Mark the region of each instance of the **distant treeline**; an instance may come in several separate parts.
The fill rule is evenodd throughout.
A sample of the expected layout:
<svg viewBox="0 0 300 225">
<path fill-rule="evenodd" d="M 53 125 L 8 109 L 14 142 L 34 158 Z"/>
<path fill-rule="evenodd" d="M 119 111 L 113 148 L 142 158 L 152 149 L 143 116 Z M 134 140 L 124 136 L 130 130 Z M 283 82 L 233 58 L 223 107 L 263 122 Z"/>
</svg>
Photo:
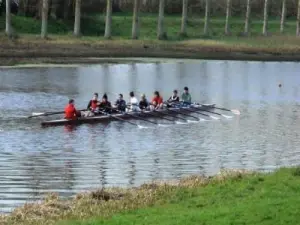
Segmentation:
<svg viewBox="0 0 300 225">
<path fill-rule="evenodd" d="M 49 4 L 50 16 L 53 18 L 65 18 L 74 16 L 75 0 L 49 0 Z M 18 13 L 23 15 L 36 17 L 40 17 L 42 0 L 19 0 L 19 6 Z M 101 13 L 105 12 L 106 4 L 106 0 L 86 0 L 82 2 L 82 13 Z M 133 8 L 134 0 L 113 0 L 113 12 L 132 12 Z M 188 13 L 190 14 L 204 15 L 205 9 L 205 0 L 188 0 Z M 227 0 L 211 0 L 211 16 L 221 16 L 225 15 Z M 159 0 L 141 0 L 140 11 L 146 13 L 158 13 L 159 7 Z M 182 0 L 165 0 L 165 12 L 169 14 L 180 14 L 182 11 Z M 231 15 L 234 16 L 245 16 L 247 0 L 232 0 Z M 269 16 L 277 17 L 281 16 L 282 0 L 269 0 Z M 264 7 L 264 0 L 251 0 L 251 14 L 253 15 L 262 16 Z M 286 0 L 286 17 L 297 16 L 297 8 L 298 0 Z"/>
</svg>

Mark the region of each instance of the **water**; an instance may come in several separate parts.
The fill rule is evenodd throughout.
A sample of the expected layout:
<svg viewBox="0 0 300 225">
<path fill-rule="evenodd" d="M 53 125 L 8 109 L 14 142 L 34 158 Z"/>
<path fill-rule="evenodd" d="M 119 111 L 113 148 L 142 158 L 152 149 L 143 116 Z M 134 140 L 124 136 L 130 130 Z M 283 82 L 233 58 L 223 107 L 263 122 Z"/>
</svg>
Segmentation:
<svg viewBox="0 0 300 225">
<path fill-rule="evenodd" d="M 0 69 L 0 208 L 2 212 L 8 212 L 18 205 L 39 199 L 49 192 L 57 192 L 64 197 L 69 197 L 78 192 L 107 186 L 136 186 L 155 179 L 173 179 L 192 174 L 213 175 L 223 168 L 239 168 L 269 171 L 281 166 L 295 165 L 300 161 L 299 91 L 300 77 L 300 63 L 274 62 L 189 61 L 182 63 L 154 63 L 119 65 L 98 65 L 67 68 Z M 241 115 L 228 119 L 214 120 L 163 126 L 158 126 L 143 121 L 131 120 L 144 128 L 139 128 L 127 123 L 116 121 L 104 124 L 82 125 L 72 129 L 63 126 L 55 127 L 41 128 L 40 121 L 58 117 L 25 119 L 21 117 L 36 112 L 62 110 L 69 98 L 74 98 L 78 109 L 85 108 L 93 93 L 98 91 L 100 96 L 107 91 L 111 102 L 117 98 L 111 93 L 123 93 L 127 101 L 129 91 L 133 90 L 146 93 L 149 99 L 154 91 L 159 89 L 165 100 L 175 87 L 181 92 L 184 86 L 189 86 L 194 101 L 202 103 L 215 103 L 219 106 L 241 110 Z M 170 123 L 164 120 L 151 120 L 163 123 Z M 217 111 L 229 115 L 233 114 L 223 111 Z M 282 87 L 277 87 L 280 82 Z"/>
</svg>

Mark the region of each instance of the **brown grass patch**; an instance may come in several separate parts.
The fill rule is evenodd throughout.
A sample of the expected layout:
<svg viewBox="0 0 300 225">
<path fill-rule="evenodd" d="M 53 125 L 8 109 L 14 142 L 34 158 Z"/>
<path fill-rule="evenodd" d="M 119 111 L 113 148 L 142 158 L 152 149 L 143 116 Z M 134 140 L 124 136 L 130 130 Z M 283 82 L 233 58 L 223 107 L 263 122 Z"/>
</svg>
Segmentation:
<svg viewBox="0 0 300 225">
<path fill-rule="evenodd" d="M 167 181 L 169 182 L 159 181 L 142 185 L 136 188 L 124 189 L 120 188 L 102 189 L 90 192 L 82 193 L 77 194 L 74 198 L 67 200 L 60 199 L 58 195 L 54 193 L 50 194 L 41 202 L 26 204 L 21 207 L 17 208 L 9 215 L 2 215 L 0 218 L 0 224 L 7 225 L 9 224 L 14 225 L 21 224 L 25 225 L 29 224 L 33 225 L 42 224 L 48 225 L 55 224 L 58 220 L 62 220 L 66 219 L 70 220 L 75 219 L 79 220 L 83 219 L 87 219 L 95 216 L 108 217 L 118 212 L 122 212 L 153 205 L 160 200 L 163 196 L 167 196 L 175 190 L 182 187 L 187 188 L 203 187 L 212 182 L 222 182 L 228 179 L 238 179 L 253 173 L 245 170 L 226 170 L 213 177 L 195 176 L 190 176 L 179 180 Z"/>
</svg>

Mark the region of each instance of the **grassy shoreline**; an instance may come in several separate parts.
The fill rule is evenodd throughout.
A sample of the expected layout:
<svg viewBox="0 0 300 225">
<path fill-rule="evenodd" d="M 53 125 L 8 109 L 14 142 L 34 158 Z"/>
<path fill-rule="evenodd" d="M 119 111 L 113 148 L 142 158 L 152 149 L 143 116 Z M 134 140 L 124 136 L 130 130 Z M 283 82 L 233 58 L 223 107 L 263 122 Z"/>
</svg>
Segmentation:
<svg viewBox="0 0 300 225">
<path fill-rule="evenodd" d="M 191 176 L 177 181 L 146 184 L 136 188 L 101 190 L 77 195 L 71 200 L 61 200 L 55 195 L 51 195 L 42 203 L 27 204 L 15 210 L 12 214 L 0 217 L 0 223 L 4 225 L 13 224 L 27 225 L 43 224 L 68 225 L 75 224 L 79 225 L 124 224 L 219 224 L 297 224 L 300 218 L 299 207 L 300 199 L 299 195 L 300 175 L 300 167 L 293 168 L 282 168 L 270 173 L 261 173 L 233 170 L 223 171 L 217 175 L 212 177 Z"/>
<path fill-rule="evenodd" d="M 169 41 L 143 40 L 126 40 L 122 39 L 112 40 L 101 40 L 84 38 L 78 39 L 68 36 L 51 36 L 51 39 L 45 41 L 33 36 L 24 36 L 18 40 L 12 41 L 2 38 L 0 46 L 0 66 L 32 63 L 36 64 L 41 63 L 52 63 L 56 64 L 63 63 L 93 63 L 112 62 L 112 59 L 107 60 L 107 58 L 153 58 L 196 59 L 233 60 L 279 61 L 300 61 L 300 41 L 294 37 L 285 36 L 249 38 L 235 38 L 235 41 L 231 39 L 223 41 L 213 40 L 199 40 L 201 39 L 167 42 Z M 294 44 L 284 45 L 284 43 L 289 37 Z"/>
<path fill-rule="evenodd" d="M 165 15 L 165 25 L 168 37 L 166 41 L 156 41 L 157 14 L 141 14 L 140 40 L 130 40 L 132 21 L 131 15 L 122 14 L 114 14 L 112 21 L 112 40 L 104 40 L 103 36 L 104 28 L 104 19 L 103 14 L 89 16 L 82 19 L 82 31 L 84 36 L 76 38 L 70 34 L 73 25 L 73 21 L 49 21 L 49 36 L 48 40 L 42 40 L 39 35 L 40 29 L 40 21 L 28 17 L 16 16 L 12 17 L 13 25 L 19 37 L 10 41 L 4 34 L 0 34 L 0 66 L 23 64 L 51 63 L 55 64 L 68 63 L 98 63 L 107 62 L 106 58 L 123 58 L 134 57 L 143 58 L 148 57 L 152 58 L 199 59 L 232 60 L 284 61 L 300 61 L 300 38 L 295 36 L 296 24 L 294 19 L 286 20 L 286 29 L 284 34 L 279 34 L 279 20 L 275 18 L 270 18 L 269 23 L 270 36 L 261 36 L 262 21 L 254 18 L 251 27 L 251 34 L 248 38 L 242 35 L 244 23 L 244 18 L 231 18 L 231 36 L 224 36 L 225 19 L 221 17 L 211 17 L 211 31 L 209 36 L 203 36 L 203 18 L 193 16 L 189 17 L 187 29 L 188 36 L 183 38 L 179 34 L 181 23 L 181 15 Z M 0 17 L 0 30 L 4 29 L 4 17 Z"/>
</svg>

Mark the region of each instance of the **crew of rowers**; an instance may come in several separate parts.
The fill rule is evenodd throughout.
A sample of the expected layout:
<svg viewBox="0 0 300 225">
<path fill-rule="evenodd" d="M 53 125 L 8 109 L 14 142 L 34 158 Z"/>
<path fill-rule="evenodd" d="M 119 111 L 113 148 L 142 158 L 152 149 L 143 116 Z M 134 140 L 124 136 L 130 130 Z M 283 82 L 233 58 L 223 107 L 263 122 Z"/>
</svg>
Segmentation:
<svg viewBox="0 0 300 225">
<path fill-rule="evenodd" d="M 174 90 L 172 95 L 165 104 L 162 97 L 158 91 L 155 91 L 151 102 L 149 103 L 145 95 L 146 94 L 142 94 L 139 102 L 133 91 L 129 93 L 130 100 L 128 106 L 123 98 L 123 94 L 119 94 L 118 98 L 113 105 L 108 100 L 108 95 L 104 94 L 101 101 L 98 100 L 98 93 L 94 93 L 93 98 L 89 102 L 87 107 L 88 113 L 83 115 L 80 111 L 77 111 L 74 105 L 74 100 L 70 99 L 68 104 L 65 109 L 65 119 L 76 119 L 77 117 L 86 116 L 84 117 L 92 116 L 105 113 L 119 112 L 123 112 L 147 110 L 154 111 L 152 110 L 162 109 L 164 106 L 169 107 L 180 102 L 180 99 L 178 95 L 178 91 Z M 188 87 L 184 87 L 184 91 L 181 96 L 181 101 L 185 104 L 191 104 L 191 96 Z"/>
</svg>

